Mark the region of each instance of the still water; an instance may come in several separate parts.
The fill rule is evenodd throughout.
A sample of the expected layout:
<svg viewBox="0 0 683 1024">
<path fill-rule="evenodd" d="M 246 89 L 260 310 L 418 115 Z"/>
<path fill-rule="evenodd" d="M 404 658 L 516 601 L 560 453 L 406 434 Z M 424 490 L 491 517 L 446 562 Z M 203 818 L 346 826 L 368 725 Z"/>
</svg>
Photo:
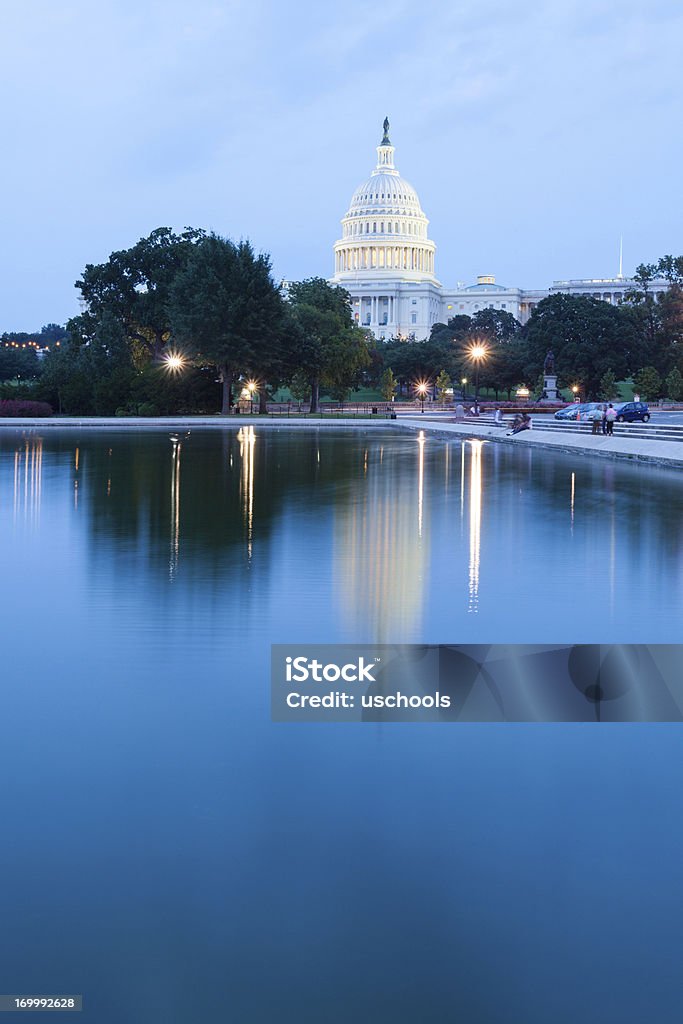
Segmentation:
<svg viewBox="0 0 683 1024">
<path fill-rule="evenodd" d="M 678 1022 L 683 995 L 681 734 L 678 726 L 271 725 L 267 666 L 272 642 L 679 642 L 683 612 L 683 487 L 678 472 L 505 446 L 378 430 L 272 430 L 249 428 L 201 431 L 1 431 L 0 436 L 0 529 L 3 673 L 0 694 L 0 993 L 84 993 L 83 1024 L 148 1024 L 414 1022 Z"/>
</svg>

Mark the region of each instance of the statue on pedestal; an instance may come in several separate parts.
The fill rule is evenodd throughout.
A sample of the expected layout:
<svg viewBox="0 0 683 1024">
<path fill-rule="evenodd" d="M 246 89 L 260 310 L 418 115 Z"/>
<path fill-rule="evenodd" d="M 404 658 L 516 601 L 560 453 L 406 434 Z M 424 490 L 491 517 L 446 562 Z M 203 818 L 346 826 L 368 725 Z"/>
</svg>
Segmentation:
<svg viewBox="0 0 683 1024">
<path fill-rule="evenodd" d="M 554 353 L 549 349 L 545 358 L 543 369 L 544 398 L 553 401 L 557 401 L 559 397 L 557 390 L 557 378 L 555 372 Z"/>
</svg>

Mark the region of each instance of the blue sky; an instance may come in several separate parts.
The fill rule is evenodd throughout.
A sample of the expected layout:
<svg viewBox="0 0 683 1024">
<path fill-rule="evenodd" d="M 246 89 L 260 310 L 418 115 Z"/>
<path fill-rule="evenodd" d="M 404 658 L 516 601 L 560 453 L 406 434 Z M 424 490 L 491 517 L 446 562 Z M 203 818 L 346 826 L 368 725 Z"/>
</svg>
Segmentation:
<svg viewBox="0 0 683 1024">
<path fill-rule="evenodd" d="M 492 272 L 500 283 L 542 288 L 558 277 L 609 276 L 617 271 L 619 236 L 623 231 L 625 271 L 665 253 L 683 253 L 683 213 L 680 205 L 683 9 L 673 0 L 576 3 L 565 0 L 393 3 L 286 4 L 268 0 L 86 2 L 28 0 L 5 7 L 0 19 L 0 107 L 3 143 L 0 164 L 0 330 L 32 330 L 78 312 L 74 283 L 86 262 L 98 262 L 160 225 L 205 227 L 235 238 L 245 237 L 272 255 L 275 275 L 293 279 L 333 273 L 332 246 L 352 192 L 372 169 L 385 113 L 391 120 L 397 167 L 418 190 L 437 248 L 436 274 L 446 286 Z"/>
</svg>

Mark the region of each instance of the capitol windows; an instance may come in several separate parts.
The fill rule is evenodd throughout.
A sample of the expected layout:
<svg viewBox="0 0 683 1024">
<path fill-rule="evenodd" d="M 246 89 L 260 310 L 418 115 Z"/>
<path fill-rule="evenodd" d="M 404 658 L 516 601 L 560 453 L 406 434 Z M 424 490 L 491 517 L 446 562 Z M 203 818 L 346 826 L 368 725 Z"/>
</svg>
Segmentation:
<svg viewBox="0 0 683 1024">
<path fill-rule="evenodd" d="M 388 224 L 388 233 L 392 233 L 392 225 L 390 221 Z"/>
<path fill-rule="evenodd" d="M 417 322 L 417 314 L 418 313 L 414 312 L 411 315 L 411 324 L 416 324 Z"/>
</svg>

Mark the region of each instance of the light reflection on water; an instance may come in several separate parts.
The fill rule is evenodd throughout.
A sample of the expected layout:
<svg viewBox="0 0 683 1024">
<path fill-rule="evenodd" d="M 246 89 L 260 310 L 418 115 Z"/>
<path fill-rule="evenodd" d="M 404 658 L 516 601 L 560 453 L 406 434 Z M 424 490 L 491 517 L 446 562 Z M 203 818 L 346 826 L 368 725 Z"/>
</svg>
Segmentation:
<svg viewBox="0 0 683 1024">
<path fill-rule="evenodd" d="M 377 435 L 259 433 L 251 424 L 232 433 L 195 432 L 185 437 L 153 433 L 144 440 L 134 435 L 5 435 L 0 488 L 12 491 L 12 520 L 39 528 L 43 503 L 49 508 L 49 521 L 69 519 L 59 495 L 67 479 L 72 489 L 72 528 L 80 531 L 84 572 L 119 549 L 136 552 L 135 564 L 127 567 L 148 587 L 162 586 L 155 569 L 165 536 L 167 579 L 194 588 L 204 579 L 229 602 L 239 582 L 224 566 L 242 558 L 253 567 L 250 579 L 274 605 L 283 589 L 294 587 L 301 617 L 320 638 L 395 640 L 474 637 L 489 640 L 506 632 L 506 640 L 631 641 L 672 640 L 681 610 L 681 489 L 676 472 L 534 451 L 509 449 L 476 440 L 450 441 L 417 434 Z M 50 489 L 44 492 L 43 473 L 49 473 Z"/>
<path fill-rule="evenodd" d="M 440 1023 L 448 1019 L 537 1022 L 632 1018 L 634 972 L 624 976 L 622 951 L 647 977 L 649 1019 L 667 1020 L 668 964 L 681 962 L 680 928 L 668 909 L 681 896 L 678 734 L 657 732 L 429 727 L 276 727 L 269 723 L 267 686 L 270 642 L 677 642 L 683 613 L 683 502 L 679 473 L 501 445 L 381 431 L 269 431 L 248 427 L 169 436 L 169 432 L 0 432 L 0 549 L 5 593 L 0 816 L 3 828 L 0 951 L 7 991 L 84 991 L 97 1024 L 244 1021 Z M 575 986 L 577 950 L 592 949 L 596 935 L 601 967 Z M 502 964 L 491 987 L 490 963 Z"/>
</svg>

